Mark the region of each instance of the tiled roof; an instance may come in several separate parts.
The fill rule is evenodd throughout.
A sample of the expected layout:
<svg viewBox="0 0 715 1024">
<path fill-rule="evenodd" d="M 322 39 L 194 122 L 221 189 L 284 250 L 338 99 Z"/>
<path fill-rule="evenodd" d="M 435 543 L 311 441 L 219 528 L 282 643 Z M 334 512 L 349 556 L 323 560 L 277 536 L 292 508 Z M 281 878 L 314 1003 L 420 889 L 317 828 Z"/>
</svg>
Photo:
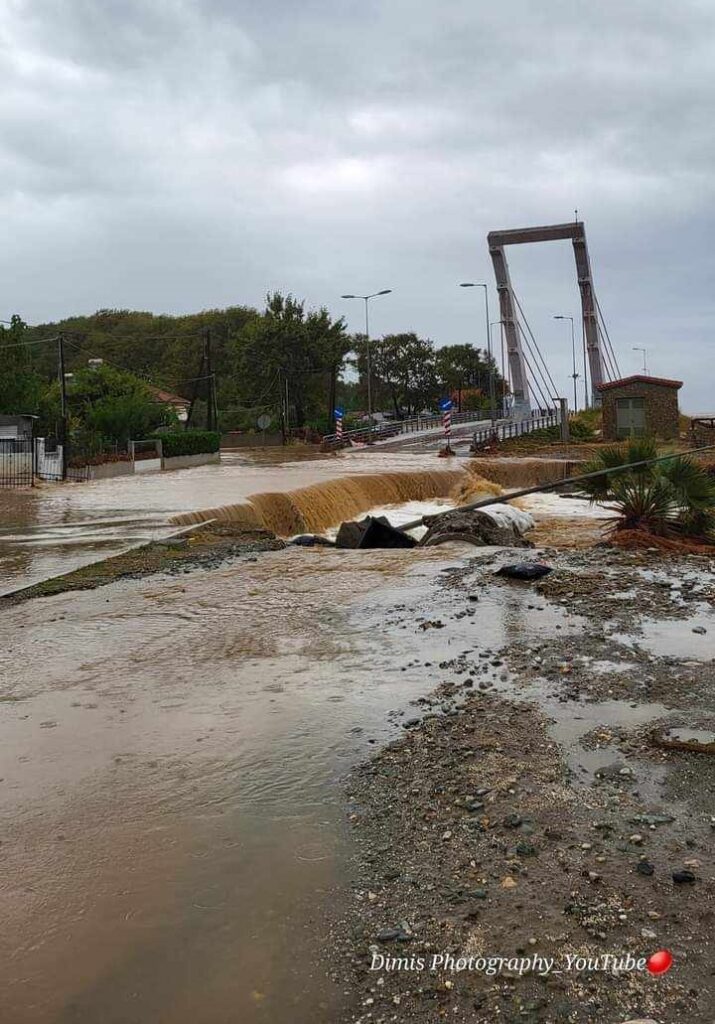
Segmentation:
<svg viewBox="0 0 715 1024">
<path fill-rule="evenodd" d="M 635 383 L 647 383 L 679 389 L 684 382 L 681 381 L 655 377 L 643 374 L 637 374 L 617 380 L 605 382 L 597 386 L 598 391 L 603 391 L 612 389 Z"/>
</svg>

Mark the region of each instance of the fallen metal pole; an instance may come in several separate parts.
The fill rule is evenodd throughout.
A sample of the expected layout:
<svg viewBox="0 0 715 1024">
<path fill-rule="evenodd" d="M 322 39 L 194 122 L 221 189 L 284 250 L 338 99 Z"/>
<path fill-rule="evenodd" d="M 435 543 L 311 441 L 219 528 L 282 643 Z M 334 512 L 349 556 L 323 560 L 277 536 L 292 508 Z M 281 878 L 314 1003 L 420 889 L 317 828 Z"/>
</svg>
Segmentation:
<svg viewBox="0 0 715 1024">
<path fill-rule="evenodd" d="M 684 457 L 715 449 L 715 445 L 707 445 L 687 452 L 670 454 L 606 469 L 564 478 L 558 481 L 533 486 L 508 493 L 459 506 L 444 512 L 432 514 L 427 517 L 432 522 L 436 519 L 456 511 L 482 508 L 493 504 L 504 503 L 516 498 L 536 493 L 551 491 L 568 484 L 576 483 L 605 475 L 627 471 L 661 462 Z M 406 531 L 424 524 L 425 516 L 402 525 L 398 529 L 402 531 Z"/>
</svg>

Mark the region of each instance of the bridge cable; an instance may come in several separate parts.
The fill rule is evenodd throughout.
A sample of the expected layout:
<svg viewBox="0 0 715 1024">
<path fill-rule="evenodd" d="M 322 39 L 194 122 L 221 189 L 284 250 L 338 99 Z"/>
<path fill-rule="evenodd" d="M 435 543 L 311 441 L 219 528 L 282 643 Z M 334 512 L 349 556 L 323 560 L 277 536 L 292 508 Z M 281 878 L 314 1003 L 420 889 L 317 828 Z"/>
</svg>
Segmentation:
<svg viewBox="0 0 715 1024">
<path fill-rule="evenodd" d="M 537 343 L 520 306 L 519 306 L 524 320 L 531 336 L 534 348 L 526 334 L 517 316 L 516 323 L 526 346 L 534 361 L 534 365 L 528 364 L 535 382 L 539 379 L 546 394 L 551 396 L 547 403 L 556 401 L 558 397 L 558 393 L 554 382 L 549 373 L 542 356 L 541 361 L 547 374 L 553 390 L 550 389 L 543 371 L 536 360 L 534 350 L 541 356 Z M 542 400 L 546 399 L 543 391 L 539 388 Z"/>
<path fill-rule="evenodd" d="M 530 335 L 537 353 L 543 366 L 547 377 L 551 385 L 553 395 L 557 398 L 558 391 L 537 343 L 532 330 L 525 315 L 517 295 L 513 293 L 518 309 L 522 317 Z"/>
<path fill-rule="evenodd" d="M 613 358 L 616 370 L 620 378 L 621 373 L 617 358 L 610 337 L 597 295 L 594 292 L 594 297 L 598 314 L 606 337 L 609 349 Z"/>
<path fill-rule="evenodd" d="M 548 386 L 545 381 L 543 375 L 538 364 L 532 365 L 522 347 L 522 357 L 530 373 L 530 381 L 531 387 L 537 391 L 540 399 L 543 403 L 543 407 L 548 408 L 553 402 L 555 396 L 550 398 Z M 516 325 L 529 352 L 533 360 L 533 352 L 529 340 L 517 318 Z"/>
</svg>

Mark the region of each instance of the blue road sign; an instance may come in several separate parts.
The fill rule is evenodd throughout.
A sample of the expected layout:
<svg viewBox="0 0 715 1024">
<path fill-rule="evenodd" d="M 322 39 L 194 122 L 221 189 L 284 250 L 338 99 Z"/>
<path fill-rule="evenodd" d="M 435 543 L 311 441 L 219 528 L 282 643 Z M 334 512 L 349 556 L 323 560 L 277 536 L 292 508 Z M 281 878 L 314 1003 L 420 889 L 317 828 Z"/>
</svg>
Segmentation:
<svg viewBox="0 0 715 1024">
<path fill-rule="evenodd" d="M 453 405 L 451 398 L 445 398 L 439 401 L 439 405 L 440 411 L 445 412 L 451 410 Z"/>
</svg>

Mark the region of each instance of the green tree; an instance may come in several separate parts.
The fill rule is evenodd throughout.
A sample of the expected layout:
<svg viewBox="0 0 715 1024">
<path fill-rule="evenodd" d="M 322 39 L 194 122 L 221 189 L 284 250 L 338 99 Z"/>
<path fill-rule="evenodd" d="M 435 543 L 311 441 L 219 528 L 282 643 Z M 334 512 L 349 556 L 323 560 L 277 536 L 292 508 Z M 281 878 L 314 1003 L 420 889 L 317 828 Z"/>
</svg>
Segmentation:
<svg viewBox="0 0 715 1024">
<path fill-rule="evenodd" d="M 435 360 L 437 376 L 445 391 L 456 394 L 459 411 L 489 407 L 490 373 L 494 373 L 494 383 L 497 400 L 502 399 L 504 392 L 504 382 L 493 358 L 490 360 L 487 352 L 470 344 L 456 344 L 444 346 L 436 351 Z M 480 390 L 481 395 L 463 395 L 462 392 Z"/>
<path fill-rule="evenodd" d="M 34 369 L 32 348 L 28 343 L 29 339 L 27 326 L 18 315 L 13 315 L 9 326 L 0 324 L 0 413 L 36 415 L 42 389 L 42 379 Z"/>
<path fill-rule="evenodd" d="M 106 365 L 96 368 L 85 367 L 73 373 L 66 383 L 67 411 L 71 440 L 75 445 L 95 451 L 110 442 L 125 447 L 128 441 L 144 438 L 158 426 L 176 424 L 176 417 L 171 407 L 156 402 L 149 386 L 144 380 L 127 371 Z M 54 382 L 46 391 L 41 404 L 42 414 L 41 421 L 44 428 L 52 432 L 57 432 L 60 416 L 60 397 L 59 382 Z"/>
<path fill-rule="evenodd" d="M 427 339 L 422 339 L 412 332 L 385 336 L 370 343 L 371 375 L 374 400 L 384 394 L 388 395 L 396 417 L 416 415 L 422 408 L 431 406 L 440 395 L 435 365 L 435 353 L 433 343 Z M 367 354 L 364 338 L 360 337 L 355 345 L 356 351 L 355 363 L 362 381 L 367 377 Z M 379 409 L 379 401 L 373 400 L 373 409 Z"/>
<path fill-rule="evenodd" d="M 265 312 L 261 316 L 250 321 L 233 339 L 233 371 L 237 404 L 254 408 L 280 408 L 287 401 L 292 426 L 303 427 L 311 418 L 324 417 L 335 399 L 335 382 L 349 347 L 343 319 L 333 321 L 325 309 L 305 313 L 305 302 L 276 292 L 267 296 Z"/>
</svg>

